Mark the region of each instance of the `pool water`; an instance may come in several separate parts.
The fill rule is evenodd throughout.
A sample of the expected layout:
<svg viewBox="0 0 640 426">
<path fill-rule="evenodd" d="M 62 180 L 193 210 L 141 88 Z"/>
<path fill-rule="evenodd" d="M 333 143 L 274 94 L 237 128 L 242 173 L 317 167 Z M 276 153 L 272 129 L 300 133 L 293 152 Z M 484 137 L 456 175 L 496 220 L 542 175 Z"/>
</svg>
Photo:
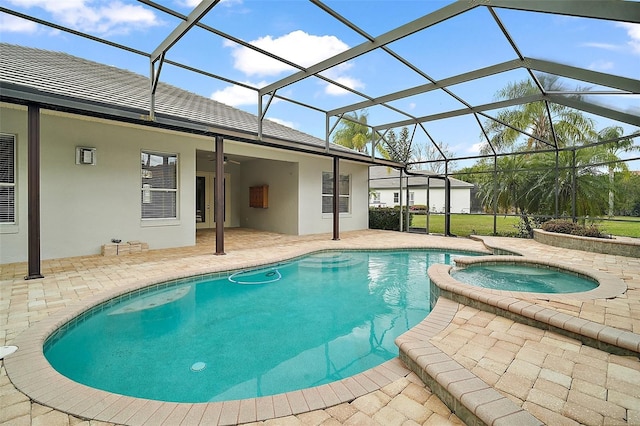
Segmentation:
<svg viewBox="0 0 640 426">
<path fill-rule="evenodd" d="M 588 291 L 598 287 L 598 283 L 594 280 L 586 278 L 570 273 L 542 267 L 519 265 L 496 265 L 486 266 L 474 265 L 463 269 L 453 270 L 451 276 L 457 280 L 468 284 L 491 289 L 524 292 L 547 293 L 571 293 Z"/>
<path fill-rule="evenodd" d="M 135 296 L 122 297 L 93 310 L 52 335 L 45 344 L 45 356 L 57 371 L 75 381 L 114 393 L 156 400 L 180 402 L 208 402 L 264 396 L 325 384 L 362 372 L 398 355 L 394 339 L 424 319 L 430 308 L 430 290 L 426 269 L 433 263 L 452 263 L 454 258 L 468 253 L 407 250 L 403 251 L 361 251 L 321 252 L 289 262 L 212 279 L 204 278 L 179 281 Z"/>
</svg>

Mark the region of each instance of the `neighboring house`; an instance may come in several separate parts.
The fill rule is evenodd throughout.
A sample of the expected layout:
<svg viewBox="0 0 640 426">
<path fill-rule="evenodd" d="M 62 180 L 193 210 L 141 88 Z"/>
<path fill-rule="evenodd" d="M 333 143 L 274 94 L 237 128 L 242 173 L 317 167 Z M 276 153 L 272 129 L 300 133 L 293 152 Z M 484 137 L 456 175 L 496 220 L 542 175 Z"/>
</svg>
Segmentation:
<svg viewBox="0 0 640 426">
<path fill-rule="evenodd" d="M 444 179 L 436 175 L 421 171 L 414 171 L 424 176 L 408 176 L 403 172 L 402 185 L 400 189 L 400 173 L 397 169 L 381 166 L 372 166 L 370 170 L 369 186 L 370 200 L 370 206 L 391 207 L 400 205 L 401 200 L 403 206 L 428 206 L 431 213 L 445 213 L 445 186 Z M 471 213 L 471 191 L 475 185 L 453 178 L 449 178 L 450 184 L 450 213 Z M 409 193 L 407 203 L 407 184 Z"/>
<path fill-rule="evenodd" d="M 25 261 L 36 243 L 43 259 L 100 254 L 102 245 L 114 239 L 145 242 L 153 249 L 195 245 L 196 228 L 214 227 L 215 137 L 224 137 L 224 225 L 230 227 L 244 227 L 295 235 L 332 232 L 332 182 L 334 159 L 338 159 L 340 179 L 340 230 L 365 230 L 368 226 L 368 202 L 367 183 L 370 158 L 303 133 L 267 120 L 263 121 L 262 138 L 258 138 L 258 119 L 253 115 L 163 83 L 158 84 L 156 99 L 156 120 L 149 120 L 149 78 L 131 72 L 60 53 L 0 43 L 0 226 L 0 264 Z M 30 206 L 28 197 L 29 167 L 30 138 L 36 138 L 39 145 L 39 208 Z M 28 238 L 30 212 L 39 212 L 39 241 L 33 242 Z M 29 129 L 33 120 L 39 121 L 35 131 Z"/>
</svg>

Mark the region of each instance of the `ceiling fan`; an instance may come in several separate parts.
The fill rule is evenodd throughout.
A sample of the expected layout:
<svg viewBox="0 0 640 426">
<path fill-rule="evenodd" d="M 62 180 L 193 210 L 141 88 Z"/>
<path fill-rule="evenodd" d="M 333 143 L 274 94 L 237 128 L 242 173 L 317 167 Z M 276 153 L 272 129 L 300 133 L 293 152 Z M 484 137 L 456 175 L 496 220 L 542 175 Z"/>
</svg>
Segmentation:
<svg viewBox="0 0 640 426">
<path fill-rule="evenodd" d="M 225 155 L 223 158 L 223 160 L 225 164 L 230 163 L 240 165 L 241 163 L 235 160 L 230 159 Z M 215 155 L 208 155 L 207 157 L 208 161 L 214 162 L 216 159 Z"/>
</svg>

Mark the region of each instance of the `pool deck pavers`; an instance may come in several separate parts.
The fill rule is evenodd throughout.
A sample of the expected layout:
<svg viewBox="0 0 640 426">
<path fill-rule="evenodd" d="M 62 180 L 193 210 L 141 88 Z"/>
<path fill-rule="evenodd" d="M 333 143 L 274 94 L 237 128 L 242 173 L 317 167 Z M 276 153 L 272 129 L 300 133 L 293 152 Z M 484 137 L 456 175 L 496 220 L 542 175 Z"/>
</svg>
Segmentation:
<svg viewBox="0 0 640 426">
<path fill-rule="evenodd" d="M 223 424 L 251 423 L 270 425 L 402 425 L 461 424 L 464 418 L 468 424 L 640 425 L 640 362 L 636 351 L 617 353 L 617 344 L 632 349 L 640 343 L 640 259 L 605 255 L 552 247 L 530 240 L 481 236 L 476 240 L 370 230 L 343 232 L 339 241 L 332 241 L 330 235 L 288 236 L 243 229 L 227 230 L 224 256 L 214 256 L 215 235 L 209 231 L 198 231 L 196 246 L 109 257 L 97 255 L 43 261 L 43 279 L 25 281 L 26 263 L 0 265 L 0 345 L 11 345 L 86 301 L 100 298 L 169 276 L 180 276 L 259 265 L 318 250 L 334 248 L 395 248 L 424 247 L 481 250 L 491 247 L 518 253 L 528 258 L 556 262 L 564 266 L 595 271 L 625 284 L 628 289 L 615 295 L 595 295 L 596 299 L 570 296 L 541 298 L 525 294 L 492 295 L 485 292 L 467 291 L 457 301 L 442 296 L 432 314 L 424 322 L 398 339 L 404 363 L 398 358 L 374 370 L 334 384 L 272 397 L 212 404 L 182 404 L 139 401 L 80 388 L 56 377 L 47 367 L 38 364 L 41 355 L 34 349 L 8 356 L 0 365 L 0 425 Z M 19 388 L 30 394 L 31 398 L 17 389 L 5 370 L 5 364 L 17 363 L 20 358 L 25 365 L 15 377 Z M 613 342 L 613 346 L 600 348 L 581 335 L 595 336 Z M 568 334 L 561 328 L 539 326 L 552 323 L 583 334 Z M 536 318 L 542 322 L 527 323 L 522 317 Z M 53 381 L 42 387 L 42 377 Z"/>
</svg>

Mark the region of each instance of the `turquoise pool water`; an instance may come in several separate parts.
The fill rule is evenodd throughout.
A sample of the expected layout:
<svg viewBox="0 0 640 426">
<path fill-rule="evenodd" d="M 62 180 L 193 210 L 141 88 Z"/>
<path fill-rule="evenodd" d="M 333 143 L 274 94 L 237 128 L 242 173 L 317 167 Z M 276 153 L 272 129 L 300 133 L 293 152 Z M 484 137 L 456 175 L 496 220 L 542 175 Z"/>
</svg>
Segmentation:
<svg viewBox="0 0 640 426">
<path fill-rule="evenodd" d="M 314 254 L 289 262 L 221 277 L 191 279 L 166 284 L 112 301 L 95 308 L 65 326 L 50 337 L 45 344 L 45 356 L 54 368 L 71 379 L 89 386 L 120 394 L 163 401 L 186 402 L 207 402 L 265 396 L 324 384 L 362 372 L 396 356 L 398 352 L 394 339 L 424 319 L 430 308 L 430 293 L 427 269 L 433 263 L 452 264 L 454 257 L 473 255 L 469 253 L 411 250 L 407 251 L 333 251 Z"/>
<path fill-rule="evenodd" d="M 511 265 L 490 265 L 483 266 L 475 265 L 462 269 L 452 271 L 451 276 L 457 280 L 465 283 L 485 288 L 510 291 L 544 293 L 568 293 L 589 291 L 599 286 L 596 281 L 567 272 L 541 267 L 511 264 Z"/>
</svg>

